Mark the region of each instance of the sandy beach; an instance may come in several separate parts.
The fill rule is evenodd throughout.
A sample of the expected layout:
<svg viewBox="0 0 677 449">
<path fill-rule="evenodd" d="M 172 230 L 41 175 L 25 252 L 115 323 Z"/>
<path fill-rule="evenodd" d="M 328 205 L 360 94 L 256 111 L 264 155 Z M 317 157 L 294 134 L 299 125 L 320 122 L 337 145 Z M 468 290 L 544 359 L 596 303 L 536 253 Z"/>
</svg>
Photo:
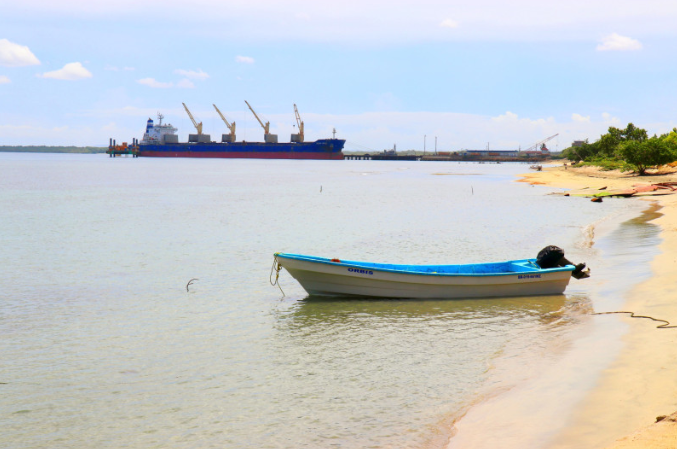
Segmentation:
<svg viewBox="0 0 677 449">
<path fill-rule="evenodd" d="M 621 449 L 632 448 L 677 448 L 677 329 L 656 329 L 659 323 L 644 319 L 635 319 L 625 315 L 616 315 L 613 319 L 623 320 L 628 323 L 630 329 L 623 339 L 624 346 L 619 357 L 602 373 L 597 385 L 570 418 L 566 430 L 553 441 L 552 448 L 570 448 L 575 447 Z M 660 253 L 651 264 L 653 276 L 626 294 L 624 310 L 669 321 L 673 325 L 677 325 L 677 295 L 674 290 L 677 283 L 677 194 L 644 197 L 630 200 L 652 202 L 659 206 L 658 217 L 651 222 L 661 227 Z M 570 192 L 571 196 L 562 199 L 568 201 L 591 201 L 590 198 L 572 196 L 577 193 L 630 189 L 636 184 L 652 184 L 677 180 L 674 170 L 643 177 L 616 171 L 604 171 L 591 167 L 575 167 L 560 165 L 524 175 L 521 181 L 556 188 L 558 193 Z M 666 418 L 656 422 L 661 415 Z M 604 207 L 603 201 L 598 205 Z"/>
</svg>

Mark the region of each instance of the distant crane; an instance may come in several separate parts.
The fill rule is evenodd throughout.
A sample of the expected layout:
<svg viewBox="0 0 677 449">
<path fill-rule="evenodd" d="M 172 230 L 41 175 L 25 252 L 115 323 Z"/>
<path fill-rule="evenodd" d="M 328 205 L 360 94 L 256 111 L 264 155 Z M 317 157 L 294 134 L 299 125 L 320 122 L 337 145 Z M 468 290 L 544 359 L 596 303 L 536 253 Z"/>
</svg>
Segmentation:
<svg viewBox="0 0 677 449">
<path fill-rule="evenodd" d="M 269 130 L 270 126 L 270 122 L 266 122 L 265 126 L 249 103 L 245 100 L 245 102 L 253 114 L 264 130 L 264 136 L 266 136 L 270 134 Z"/>
<path fill-rule="evenodd" d="M 523 151 L 527 152 L 535 150 L 540 146 L 545 144 L 547 142 L 558 136 L 559 135 L 558 133 L 556 134 L 536 143 Z"/>
<path fill-rule="evenodd" d="M 215 104 L 213 104 L 213 106 L 222 119 L 224 121 L 230 132 L 230 142 L 235 142 L 236 137 L 236 125 L 234 121 L 231 125 L 227 120 Z"/>
<path fill-rule="evenodd" d="M 302 121 L 301 120 L 296 104 L 294 104 L 294 108 L 296 121 L 298 126 L 298 130 L 299 130 L 298 134 L 292 134 L 292 142 L 304 142 L 304 122 Z"/>
<path fill-rule="evenodd" d="M 202 122 L 198 123 L 196 121 L 191 113 L 185 103 L 182 103 L 188 115 L 197 131 L 198 135 L 202 135 L 202 126 L 203 128 Z"/>
</svg>

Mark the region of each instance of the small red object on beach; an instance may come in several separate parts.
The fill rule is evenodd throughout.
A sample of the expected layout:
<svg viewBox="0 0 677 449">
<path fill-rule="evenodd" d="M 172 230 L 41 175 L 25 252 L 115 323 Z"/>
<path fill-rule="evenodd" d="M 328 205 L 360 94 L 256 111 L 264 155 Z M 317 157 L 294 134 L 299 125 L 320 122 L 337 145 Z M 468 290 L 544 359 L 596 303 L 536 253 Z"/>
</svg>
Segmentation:
<svg viewBox="0 0 677 449">
<path fill-rule="evenodd" d="M 332 260 L 331 258 L 331 262 L 340 263 L 342 262 L 337 258 L 333 258 Z"/>
<path fill-rule="evenodd" d="M 600 203 L 602 202 L 602 198 L 600 197 L 596 197 L 591 199 L 592 202 L 596 202 Z"/>
</svg>

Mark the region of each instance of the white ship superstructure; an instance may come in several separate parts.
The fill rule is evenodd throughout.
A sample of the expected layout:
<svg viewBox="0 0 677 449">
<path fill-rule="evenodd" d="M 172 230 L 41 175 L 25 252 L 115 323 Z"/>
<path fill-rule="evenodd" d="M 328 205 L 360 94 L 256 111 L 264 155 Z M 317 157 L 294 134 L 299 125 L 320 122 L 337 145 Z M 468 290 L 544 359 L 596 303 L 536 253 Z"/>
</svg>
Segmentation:
<svg viewBox="0 0 677 449">
<path fill-rule="evenodd" d="M 158 124 L 155 126 L 153 120 L 149 118 L 147 122 L 146 132 L 144 134 L 140 144 L 150 144 L 178 143 L 178 135 L 176 135 L 177 129 L 170 124 L 162 124 L 163 115 L 158 112 Z"/>
</svg>

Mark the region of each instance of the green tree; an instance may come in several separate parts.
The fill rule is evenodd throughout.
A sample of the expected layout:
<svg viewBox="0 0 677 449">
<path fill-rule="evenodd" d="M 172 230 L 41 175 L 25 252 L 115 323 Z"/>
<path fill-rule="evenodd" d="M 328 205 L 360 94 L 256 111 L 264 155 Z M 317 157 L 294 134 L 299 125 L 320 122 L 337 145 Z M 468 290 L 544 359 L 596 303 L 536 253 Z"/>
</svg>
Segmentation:
<svg viewBox="0 0 677 449">
<path fill-rule="evenodd" d="M 666 143 L 668 145 L 674 150 L 677 151 L 677 128 L 673 128 L 673 130 L 669 133 L 662 135 L 661 137 Z"/>
<path fill-rule="evenodd" d="M 618 153 L 624 161 L 633 167 L 640 176 L 645 175 L 648 167 L 665 164 L 674 161 L 677 157 L 674 147 L 668 142 L 666 138 L 653 136 L 655 137 L 643 140 L 634 139 L 623 142 L 619 145 Z"/>
</svg>

